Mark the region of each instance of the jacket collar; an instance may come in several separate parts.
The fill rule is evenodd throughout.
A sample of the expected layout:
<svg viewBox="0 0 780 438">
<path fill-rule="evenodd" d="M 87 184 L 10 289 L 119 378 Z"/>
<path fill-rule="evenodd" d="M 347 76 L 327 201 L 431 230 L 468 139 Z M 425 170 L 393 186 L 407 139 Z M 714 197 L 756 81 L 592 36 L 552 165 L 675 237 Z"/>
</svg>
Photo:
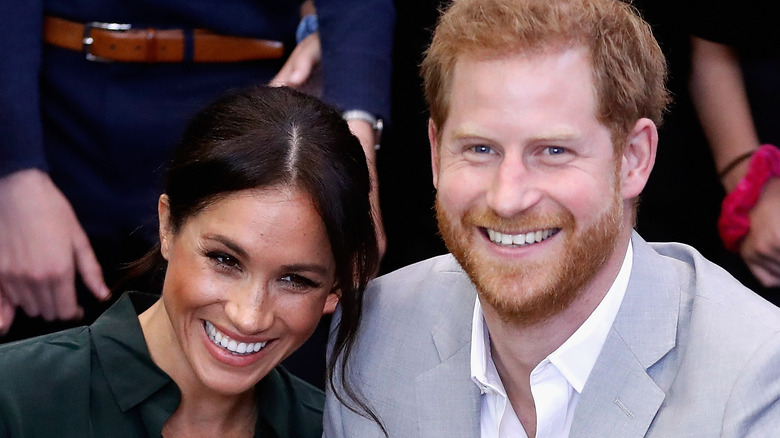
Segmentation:
<svg viewBox="0 0 780 438">
<path fill-rule="evenodd" d="M 666 395 L 648 373 L 649 369 L 675 347 L 680 307 L 680 286 L 675 280 L 674 269 L 664 258 L 660 256 L 637 234 L 633 232 L 634 261 L 628 288 L 619 312 L 580 398 L 571 431 L 571 436 L 624 437 L 644 437 Z"/>
<path fill-rule="evenodd" d="M 675 347 L 680 307 L 681 292 L 674 267 L 651 248 L 635 231 L 632 237 L 634 254 L 632 271 L 625 297 L 612 328 L 580 398 L 571 430 L 571 436 L 615 437 L 628 438 L 644 436 L 666 395 L 647 372 Z M 461 275 L 448 299 L 459 301 L 458 305 L 445 306 L 456 311 L 442 316 L 430 335 L 442 362 L 416 378 L 418 422 L 421 436 L 446 436 L 457 437 L 478 436 L 480 420 L 480 392 L 470 378 L 470 350 L 471 320 L 476 291 L 466 275 L 457 268 L 445 275 Z"/>
<path fill-rule="evenodd" d="M 442 274 L 460 276 L 455 281 L 446 299 L 451 303 L 443 303 L 442 308 L 454 309 L 454 313 L 450 312 L 441 315 L 430 335 L 441 362 L 415 379 L 419 436 L 473 437 L 479 435 L 480 391 L 470 377 L 471 324 L 476 296 L 476 290 L 466 275 L 452 258 L 453 269 Z"/>
</svg>

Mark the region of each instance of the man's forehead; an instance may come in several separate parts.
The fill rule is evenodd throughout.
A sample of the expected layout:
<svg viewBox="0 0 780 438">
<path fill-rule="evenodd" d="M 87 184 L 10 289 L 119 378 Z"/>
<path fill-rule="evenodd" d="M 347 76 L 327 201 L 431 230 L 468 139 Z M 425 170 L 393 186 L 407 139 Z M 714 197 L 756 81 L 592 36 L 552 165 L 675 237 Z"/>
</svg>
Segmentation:
<svg viewBox="0 0 780 438">
<path fill-rule="evenodd" d="M 500 57 L 464 56 L 456 63 L 450 87 L 447 121 L 465 111 L 470 117 L 514 119 L 520 111 L 528 111 L 539 105 L 549 106 L 549 102 L 559 102 L 562 117 L 573 110 L 582 115 L 584 111 L 595 113 L 596 94 L 587 52 L 584 48 L 576 47 L 547 53 L 521 54 Z M 457 121 L 457 126 L 451 126 L 453 136 L 483 136 L 478 125 L 467 119 Z M 548 132 L 540 132 L 539 137 L 563 139 L 574 135 L 575 131 L 561 122 L 560 126 L 551 126 Z M 581 104 L 573 106 L 565 102 Z"/>
</svg>

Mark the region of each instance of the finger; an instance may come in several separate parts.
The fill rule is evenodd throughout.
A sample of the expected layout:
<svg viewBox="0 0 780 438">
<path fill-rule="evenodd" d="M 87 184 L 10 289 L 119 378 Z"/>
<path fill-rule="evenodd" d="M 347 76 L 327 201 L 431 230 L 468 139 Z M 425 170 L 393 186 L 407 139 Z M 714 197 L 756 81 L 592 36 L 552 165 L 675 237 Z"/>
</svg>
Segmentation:
<svg viewBox="0 0 780 438">
<path fill-rule="evenodd" d="M 290 72 L 289 83 L 293 86 L 299 86 L 305 83 L 309 77 L 313 68 L 313 64 L 307 59 L 299 59 L 301 58 L 295 60 L 291 74 Z"/>
<path fill-rule="evenodd" d="M 319 39 L 316 33 L 309 36 L 299 43 L 293 51 L 290 56 L 277 75 L 271 80 L 269 84 L 275 86 L 283 85 L 295 87 L 301 86 L 308 80 L 315 65 L 319 63 L 320 56 Z"/>
<path fill-rule="evenodd" d="M 23 282 L 18 281 L 14 281 L 6 291 L 11 293 L 13 301 L 30 317 L 36 317 L 40 316 L 40 310 L 38 306 L 38 302 L 35 298 L 35 290 L 29 285 Z"/>
<path fill-rule="evenodd" d="M 780 285 L 780 260 L 765 255 L 757 251 L 750 245 L 744 245 L 741 249 L 741 254 L 746 264 L 753 275 L 764 287 L 771 287 Z"/>
<path fill-rule="evenodd" d="M 305 82 L 309 75 L 311 68 L 307 70 L 305 64 L 301 65 L 296 59 L 290 58 L 280 72 L 273 78 L 269 84 L 273 86 L 289 86 L 294 87 L 299 86 Z"/>
<path fill-rule="evenodd" d="M 71 277 L 69 281 L 61 281 L 52 285 L 53 290 L 52 293 L 52 309 L 57 319 L 64 320 L 72 320 L 80 318 L 84 311 L 79 306 L 77 301 L 75 285 L 75 278 Z"/>
<path fill-rule="evenodd" d="M 56 304 L 54 298 L 56 283 L 63 281 L 59 279 L 54 279 L 47 285 L 37 291 L 34 295 L 41 317 L 47 321 L 52 321 L 57 318 Z"/>
<path fill-rule="evenodd" d="M 270 86 L 283 86 L 289 84 L 290 73 L 292 69 L 292 64 L 291 66 L 289 59 L 280 70 L 277 75 L 273 77 L 269 83 Z"/>
<path fill-rule="evenodd" d="M 749 269 L 760 283 L 765 287 L 775 287 L 780 286 L 780 276 L 773 273 L 767 270 L 763 266 L 757 265 L 748 265 Z"/>
<path fill-rule="evenodd" d="M 84 283 L 94 296 L 100 300 L 105 300 L 109 298 L 111 294 L 109 288 L 105 283 L 101 267 L 86 235 L 81 232 L 74 236 L 74 255 L 77 269 Z"/>
<path fill-rule="evenodd" d="M 0 291 L 0 335 L 5 335 L 9 330 L 13 322 L 15 315 L 15 307 L 13 303 L 8 298 L 3 295 L 2 291 Z"/>
</svg>

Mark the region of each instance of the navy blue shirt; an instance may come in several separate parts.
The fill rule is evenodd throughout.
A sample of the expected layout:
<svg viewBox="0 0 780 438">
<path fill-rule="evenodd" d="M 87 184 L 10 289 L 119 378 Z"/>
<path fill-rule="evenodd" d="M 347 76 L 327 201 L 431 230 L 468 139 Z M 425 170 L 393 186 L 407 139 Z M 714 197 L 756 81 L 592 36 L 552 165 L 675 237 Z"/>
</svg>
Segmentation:
<svg viewBox="0 0 780 438">
<path fill-rule="evenodd" d="M 161 177 L 170 153 L 193 114 L 229 89 L 267 82 L 279 70 L 285 59 L 218 64 L 164 64 L 103 63 L 87 61 L 81 53 L 42 44 L 43 15 L 52 15 L 80 22 L 93 21 L 116 22 L 163 28 L 205 28 L 219 33 L 283 41 L 288 52 L 293 48 L 299 16 L 300 0 L 27 0 L 0 2 L 0 130 L 0 177 L 27 167 L 46 170 L 71 203 L 83 227 L 91 236 L 126 236 L 143 224 L 151 242 L 156 236 L 156 200 L 161 192 Z M 390 52 L 394 13 L 390 0 L 317 0 L 323 44 L 324 98 L 343 109 L 364 109 L 386 118 L 389 102 Z"/>
</svg>

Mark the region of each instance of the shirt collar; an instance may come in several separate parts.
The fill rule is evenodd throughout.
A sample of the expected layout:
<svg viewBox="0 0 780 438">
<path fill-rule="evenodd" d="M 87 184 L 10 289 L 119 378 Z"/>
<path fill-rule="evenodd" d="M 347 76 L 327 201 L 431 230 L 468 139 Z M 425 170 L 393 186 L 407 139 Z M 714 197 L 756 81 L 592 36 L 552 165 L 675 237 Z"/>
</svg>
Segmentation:
<svg viewBox="0 0 780 438">
<path fill-rule="evenodd" d="M 630 241 L 620 270 L 609 290 L 597 307 L 581 326 L 557 349 L 547 358 L 561 373 L 577 392 L 581 393 L 616 317 L 626 291 L 632 266 L 633 254 L 632 242 Z M 489 390 L 495 391 L 506 397 L 504 389 L 492 358 L 489 335 L 479 299 L 477 296 L 472 323 L 471 362 L 472 379 L 477 385 L 483 394 Z"/>
<path fill-rule="evenodd" d="M 120 299 L 100 316 L 90 327 L 93 343 L 102 367 L 106 372 L 106 378 L 117 402 L 123 411 L 127 411 L 148 398 L 164 386 L 172 382 L 169 376 L 160 369 L 152 360 L 137 316 L 157 301 L 160 296 L 138 293 L 125 293 Z"/>
<path fill-rule="evenodd" d="M 174 381 L 152 361 L 137 315 L 147 309 L 158 300 L 160 296 L 128 291 L 90 326 L 94 346 L 112 392 L 120 408 L 125 412 L 140 406 L 144 420 L 152 436 L 159 433 L 165 421 L 173 414 L 180 404 L 180 393 Z M 254 388 L 258 404 L 258 417 L 255 436 L 294 436 L 291 426 L 294 420 L 295 404 L 299 402 L 303 404 L 303 409 L 321 411 L 321 406 L 317 406 L 309 399 L 296 400 L 291 397 L 289 376 L 273 368 Z"/>
</svg>

